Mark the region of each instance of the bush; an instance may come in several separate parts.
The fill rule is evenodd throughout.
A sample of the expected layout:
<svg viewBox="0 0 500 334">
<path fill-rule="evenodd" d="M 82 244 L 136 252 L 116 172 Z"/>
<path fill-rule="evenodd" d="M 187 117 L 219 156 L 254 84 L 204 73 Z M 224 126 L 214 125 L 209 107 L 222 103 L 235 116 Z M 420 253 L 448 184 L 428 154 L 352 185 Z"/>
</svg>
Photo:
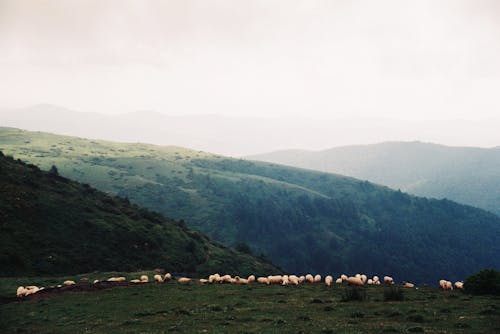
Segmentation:
<svg viewBox="0 0 500 334">
<path fill-rule="evenodd" d="M 464 291 L 468 293 L 475 294 L 483 294 L 500 295 L 500 271 L 492 269 L 484 269 L 470 276 L 465 280 L 464 287 Z"/>
<path fill-rule="evenodd" d="M 404 299 L 404 293 L 403 289 L 397 286 L 393 285 L 390 286 L 385 288 L 383 293 L 384 295 L 384 301 L 403 301 Z"/>
<path fill-rule="evenodd" d="M 349 287 L 345 289 L 342 293 L 341 300 L 342 302 L 353 301 L 363 301 L 367 299 L 366 289 L 362 287 L 352 286 L 354 287 Z"/>
</svg>

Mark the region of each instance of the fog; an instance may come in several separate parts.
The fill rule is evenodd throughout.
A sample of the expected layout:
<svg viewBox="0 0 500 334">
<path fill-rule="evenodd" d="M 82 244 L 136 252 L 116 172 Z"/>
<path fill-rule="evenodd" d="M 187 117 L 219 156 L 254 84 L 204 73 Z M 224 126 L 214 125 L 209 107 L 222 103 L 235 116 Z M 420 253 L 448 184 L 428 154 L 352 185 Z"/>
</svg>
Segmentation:
<svg viewBox="0 0 500 334">
<path fill-rule="evenodd" d="M 279 128 L 281 121 L 307 125 L 300 128 L 300 134 L 289 132 L 282 136 L 295 136 L 298 141 L 315 135 L 315 125 L 342 119 L 363 128 L 365 139 L 357 137 L 355 132 L 343 139 L 341 144 L 389 140 L 440 140 L 446 144 L 489 146 L 500 143 L 493 130 L 475 131 L 469 142 L 463 134 L 469 121 L 488 124 L 500 118 L 500 42 L 500 2 L 494 0 L 370 1 L 132 1 L 52 1 L 0 0 L 0 109 L 7 110 L 43 103 L 56 104 L 76 111 L 118 114 L 147 110 L 168 115 L 218 115 L 243 119 L 251 117 L 265 118 Z M 408 134 L 400 124 L 406 122 L 429 122 L 442 125 L 430 131 L 455 131 L 444 138 L 428 136 L 425 131 Z M 369 126 L 373 120 L 396 124 L 386 137 L 378 126 Z M 465 126 L 446 128 L 448 122 L 462 122 Z M 322 146 L 333 146 L 341 140 L 329 139 Z M 319 144 L 310 144 L 309 148 L 319 148 Z"/>
</svg>

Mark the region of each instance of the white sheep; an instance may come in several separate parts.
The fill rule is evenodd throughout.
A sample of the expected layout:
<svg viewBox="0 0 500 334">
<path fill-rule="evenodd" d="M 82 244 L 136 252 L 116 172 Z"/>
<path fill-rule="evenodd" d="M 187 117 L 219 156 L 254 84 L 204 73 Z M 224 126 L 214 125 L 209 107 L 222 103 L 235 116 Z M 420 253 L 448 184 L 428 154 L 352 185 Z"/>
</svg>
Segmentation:
<svg viewBox="0 0 500 334">
<path fill-rule="evenodd" d="M 250 283 L 251 283 L 255 281 L 256 279 L 254 275 L 250 275 L 250 277 L 249 275 L 247 279 L 249 284 Z"/>
<path fill-rule="evenodd" d="M 149 280 L 149 279 L 147 275 L 141 275 L 140 278 L 141 282 L 145 283 L 150 281 Z"/>
<path fill-rule="evenodd" d="M 364 284 L 360 277 L 355 277 L 355 276 L 353 277 L 348 277 L 347 282 L 351 285 L 359 286 L 363 286 Z"/>
<path fill-rule="evenodd" d="M 463 289 L 464 283 L 460 281 L 458 281 L 454 283 L 456 289 Z"/>
<path fill-rule="evenodd" d="M 318 283 L 321 282 L 322 278 L 321 275 L 318 274 L 314 276 L 314 280 L 313 281 L 314 283 Z"/>
<path fill-rule="evenodd" d="M 258 283 L 261 284 L 269 284 L 268 279 L 267 277 L 258 277 L 257 280 Z"/>
<path fill-rule="evenodd" d="M 183 284 L 187 284 L 191 282 L 191 279 L 190 278 L 182 277 L 178 279 L 178 283 Z"/>
<path fill-rule="evenodd" d="M 332 283 L 333 281 L 333 277 L 329 275 L 325 277 L 325 282 L 326 286 L 328 286 L 329 287 Z"/>
<path fill-rule="evenodd" d="M 311 274 L 307 274 L 305 277 L 305 280 L 309 283 L 314 283 L 314 278 Z"/>
<path fill-rule="evenodd" d="M 159 283 L 163 283 L 163 281 L 164 281 L 162 276 L 158 274 L 155 274 L 153 277 L 154 281 L 158 282 Z"/>
<path fill-rule="evenodd" d="M 172 275 L 170 273 L 166 273 L 164 277 L 164 281 L 168 281 L 172 279 Z"/>
<path fill-rule="evenodd" d="M 71 280 L 67 280 L 63 282 L 64 287 L 65 286 L 69 286 L 77 284 L 74 282 L 76 281 Z"/>
</svg>

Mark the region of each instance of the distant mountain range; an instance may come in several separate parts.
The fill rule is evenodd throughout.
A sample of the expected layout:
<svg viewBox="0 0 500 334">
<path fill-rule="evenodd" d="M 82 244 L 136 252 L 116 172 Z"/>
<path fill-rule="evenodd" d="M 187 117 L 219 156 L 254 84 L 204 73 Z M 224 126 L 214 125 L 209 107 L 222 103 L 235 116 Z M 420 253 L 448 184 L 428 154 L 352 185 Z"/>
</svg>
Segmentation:
<svg viewBox="0 0 500 334">
<path fill-rule="evenodd" d="M 319 119 L 297 118 L 292 115 L 288 117 L 233 117 L 211 114 L 177 116 L 151 111 L 139 111 L 130 113 L 111 115 L 94 112 L 78 112 L 54 105 L 39 105 L 31 107 L 16 109 L 0 109 L 0 126 L 14 127 L 34 131 L 41 131 L 87 138 L 127 142 L 144 142 L 161 145 L 172 145 L 237 157 L 290 148 L 319 149 L 342 145 L 371 143 L 392 140 L 420 140 L 439 143 L 457 143 L 465 145 L 492 146 L 500 144 L 500 119 L 477 121 L 456 120 L 436 121 L 408 121 L 385 119 Z"/>
<path fill-rule="evenodd" d="M 460 279 L 484 267 L 500 268 L 500 242 L 500 218 L 486 211 L 444 200 L 434 200 L 413 196 L 365 181 L 343 176 L 259 162 L 246 161 L 172 146 L 158 146 L 143 144 L 130 144 L 93 140 L 6 128 L 0 128 L 0 150 L 15 157 L 38 165 L 47 170 L 54 164 L 62 175 L 89 184 L 101 190 L 128 198 L 132 202 L 174 218 L 185 220 L 188 225 L 227 245 L 247 243 L 255 254 L 264 253 L 287 271 L 297 273 L 344 273 L 391 274 L 398 280 L 409 280 L 417 282 L 433 282 L 441 278 Z"/>
<path fill-rule="evenodd" d="M 447 198 L 462 203 L 485 209 L 500 215 L 500 146 L 490 149 L 467 147 L 453 147 L 417 142 L 389 142 L 380 144 L 339 147 L 321 151 L 286 150 L 250 156 L 247 159 L 257 160 L 346 175 L 384 185 L 416 195 L 437 198 Z"/>
<path fill-rule="evenodd" d="M 216 272 L 238 274 L 265 274 L 281 271 L 269 263 L 225 247 L 209 240 L 206 236 L 187 228 L 184 223 L 172 220 L 139 207 L 122 198 L 113 197 L 96 190 L 88 185 L 75 182 L 60 176 L 55 172 L 43 172 L 33 165 L 24 163 L 5 156 L 0 151 L 0 276 L 11 275 L 47 275 L 83 273 L 99 270 L 133 271 L 143 269 L 163 268 L 169 271 L 193 273 L 203 275 Z"/>
</svg>

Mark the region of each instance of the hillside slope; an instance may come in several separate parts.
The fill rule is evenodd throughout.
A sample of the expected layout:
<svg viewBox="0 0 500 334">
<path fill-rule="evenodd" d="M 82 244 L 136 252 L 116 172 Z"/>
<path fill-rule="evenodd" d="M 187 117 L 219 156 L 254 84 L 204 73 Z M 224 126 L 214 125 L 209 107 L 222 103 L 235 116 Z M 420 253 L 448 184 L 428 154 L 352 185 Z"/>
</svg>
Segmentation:
<svg viewBox="0 0 500 334">
<path fill-rule="evenodd" d="M 264 252 L 275 262 L 289 271 L 331 273 L 349 272 L 388 273 L 402 279 L 424 282 L 446 277 L 450 279 L 459 279 L 483 267 L 500 267 L 499 252 L 500 218 L 487 212 L 445 200 L 432 200 L 412 196 L 367 182 L 341 176 L 264 163 L 239 160 L 176 147 L 164 147 L 142 144 L 125 144 L 76 138 L 4 128 L 0 130 L 0 147 L 7 153 L 49 169 L 52 164 L 57 165 L 61 174 L 93 185 L 102 190 L 118 194 L 146 207 L 186 221 L 192 226 L 229 245 L 239 242 L 247 242 L 255 252 Z"/>
<path fill-rule="evenodd" d="M 36 166 L 23 163 L 4 156 L 0 151 L 0 259 L 1 275 L 20 275 L 77 273 L 98 270 L 117 270 L 128 271 L 141 269 L 165 268 L 170 271 L 203 274 L 217 272 L 229 272 L 236 274 L 277 272 L 276 268 L 269 264 L 210 241 L 207 237 L 186 227 L 184 223 L 175 221 L 131 204 L 127 200 L 107 195 L 87 185 L 71 181 L 56 174 L 40 171 Z"/>
<path fill-rule="evenodd" d="M 380 144 L 340 147 L 322 151 L 287 150 L 249 156 L 248 159 L 264 161 L 326 172 L 337 173 L 363 179 L 417 195 L 436 198 L 447 198 L 462 203 L 482 208 L 500 215 L 500 147 L 490 149 L 467 147 L 452 147 L 416 142 L 388 142 Z"/>
</svg>

